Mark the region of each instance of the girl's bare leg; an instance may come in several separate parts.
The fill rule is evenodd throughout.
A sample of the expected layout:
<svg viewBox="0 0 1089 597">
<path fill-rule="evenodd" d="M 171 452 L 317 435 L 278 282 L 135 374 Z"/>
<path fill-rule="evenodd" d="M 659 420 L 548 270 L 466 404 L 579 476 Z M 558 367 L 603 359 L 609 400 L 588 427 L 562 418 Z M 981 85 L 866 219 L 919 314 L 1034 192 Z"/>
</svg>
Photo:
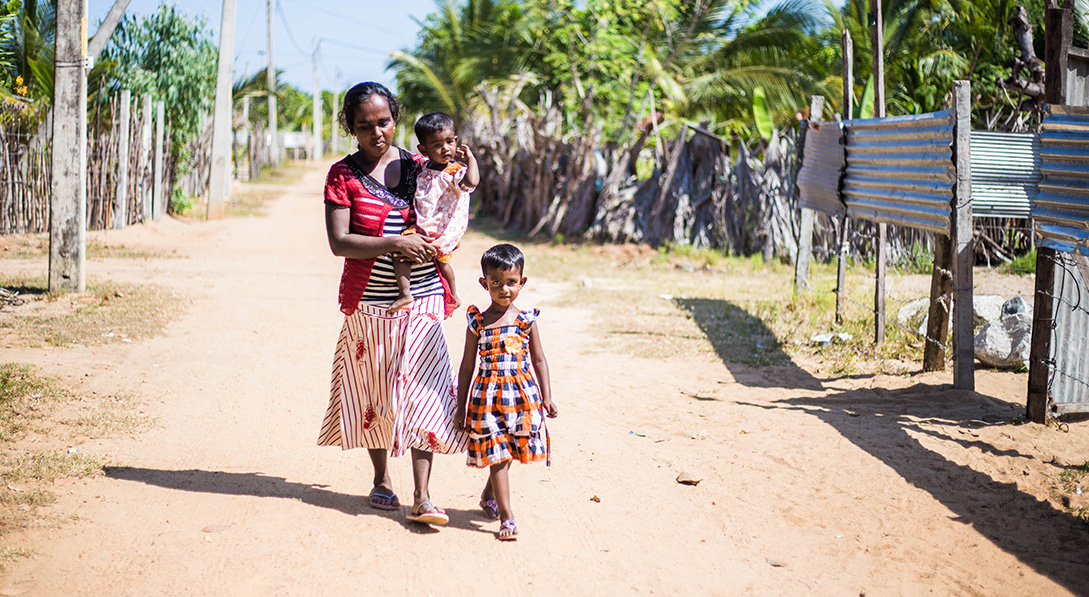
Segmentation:
<svg viewBox="0 0 1089 597">
<path fill-rule="evenodd" d="M 490 473 L 489 483 L 499 507 L 500 519 L 505 520 L 514 518 L 510 496 L 509 479 L 509 468 L 512 461 L 508 460 L 491 466 Z"/>
</svg>

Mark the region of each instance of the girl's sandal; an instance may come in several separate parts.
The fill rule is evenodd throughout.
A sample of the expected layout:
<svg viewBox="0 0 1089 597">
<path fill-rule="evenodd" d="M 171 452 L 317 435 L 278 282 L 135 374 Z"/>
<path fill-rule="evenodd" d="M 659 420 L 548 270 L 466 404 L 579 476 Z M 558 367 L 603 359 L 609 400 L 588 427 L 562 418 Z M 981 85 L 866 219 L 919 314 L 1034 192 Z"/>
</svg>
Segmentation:
<svg viewBox="0 0 1089 597">
<path fill-rule="evenodd" d="M 499 518 L 499 510 L 497 501 L 493 499 L 481 499 L 479 504 L 483 511 L 486 518 L 494 520 Z"/>
<path fill-rule="evenodd" d="M 517 540 L 517 535 L 518 533 L 516 523 L 514 519 L 502 520 L 497 538 L 502 541 L 512 541 Z"/>
</svg>

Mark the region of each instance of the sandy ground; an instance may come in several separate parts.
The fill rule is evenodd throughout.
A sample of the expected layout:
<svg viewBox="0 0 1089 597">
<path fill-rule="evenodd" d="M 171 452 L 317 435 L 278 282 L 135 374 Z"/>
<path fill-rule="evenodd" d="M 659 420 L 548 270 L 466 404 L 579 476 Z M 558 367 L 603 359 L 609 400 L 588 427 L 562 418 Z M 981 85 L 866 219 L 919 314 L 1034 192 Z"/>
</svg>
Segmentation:
<svg viewBox="0 0 1089 597">
<path fill-rule="evenodd" d="M 1023 411 L 1025 375 L 979 371 L 976 393 L 951 390 L 951 373 L 817 379 L 802 365 L 757 368 L 724 363 L 712 352 L 653 361 L 594 349 L 598 334 L 590 311 L 559 305 L 564 285 L 534 277 L 518 303 L 543 309 L 540 324 L 561 416 L 553 424 L 554 466 L 514 466 L 511 479 L 521 538 L 502 544 L 475 505 L 485 474 L 465 466 L 463 456 L 436 457 L 431 495 L 451 514 L 451 525 L 433 529 L 404 522 L 406 510 L 385 513 L 366 506 L 371 471 L 365 454 L 314 445 L 327 400 L 331 358 L 341 319 L 335 301 L 341 261 L 330 254 L 324 237 L 320 192 L 325 170 L 315 169 L 270 207 L 268 216 L 196 224 L 170 220 L 107 234 L 106 239 L 178 252 L 183 258 L 94 260 L 87 265 L 90 276 L 121 281 L 147 281 L 177 289 L 191 299 L 187 309 L 153 340 L 88 348 L 6 348 L 2 361 L 32 363 L 87 392 L 128 393 L 158 422 L 149 432 L 81 443 L 80 451 L 109 458 L 107 474 L 63 487 L 50 515 L 60 523 L 2 537 L 5 544 L 34 554 L 9 565 L 0 578 L 0 595 L 187 595 L 452 594 L 911 595 L 1089 595 L 1089 527 L 1045 497 L 1047 484 L 1063 466 L 1089 461 L 1087 424 L 1072 424 L 1069 432 L 1008 422 Z M 479 253 L 490 241 L 477 235 L 454 258 L 465 300 L 485 301 L 484 291 L 472 285 Z M 393 461 L 392 478 L 403 501 L 412 502 L 409 461 Z M 453 358 L 459 359 L 465 320 L 460 311 L 446 325 Z M 45 272 L 41 260 L 5 260 L 5 271 Z M 697 487 L 676 483 L 682 470 L 703 480 Z"/>
</svg>

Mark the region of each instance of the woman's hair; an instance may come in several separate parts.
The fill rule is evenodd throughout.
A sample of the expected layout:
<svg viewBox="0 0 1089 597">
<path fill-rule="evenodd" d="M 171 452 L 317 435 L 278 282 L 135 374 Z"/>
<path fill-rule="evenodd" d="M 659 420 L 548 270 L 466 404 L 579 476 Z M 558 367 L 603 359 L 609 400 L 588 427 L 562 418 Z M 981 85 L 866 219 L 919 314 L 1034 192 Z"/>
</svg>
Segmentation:
<svg viewBox="0 0 1089 597">
<path fill-rule="evenodd" d="M 415 124 L 414 131 L 418 141 L 422 144 L 426 143 L 427 139 L 432 135 L 448 130 L 456 133 L 454 120 L 448 114 L 441 112 L 431 112 L 419 118 Z"/>
<path fill-rule="evenodd" d="M 395 122 L 399 121 L 401 106 L 396 96 L 384 86 L 375 82 L 364 82 L 355 85 L 346 92 L 342 108 L 337 116 L 340 126 L 350 135 L 354 135 L 353 120 L 356 109 L 374 95 L 381 95 L 388 103 L 391 115 Z"/>
<path fill-rule="evenodd" d="M 505 271 L 517 268 L 520 274 L 523 272 L 524 264 L 524 255 L 518 248 L 510 244 L 504 243 L 489 248 L 483 255 L 481 259 L 482 274 L 487 275 L 487 270 L 491 269 L 499 271 Z"/>
</svg>

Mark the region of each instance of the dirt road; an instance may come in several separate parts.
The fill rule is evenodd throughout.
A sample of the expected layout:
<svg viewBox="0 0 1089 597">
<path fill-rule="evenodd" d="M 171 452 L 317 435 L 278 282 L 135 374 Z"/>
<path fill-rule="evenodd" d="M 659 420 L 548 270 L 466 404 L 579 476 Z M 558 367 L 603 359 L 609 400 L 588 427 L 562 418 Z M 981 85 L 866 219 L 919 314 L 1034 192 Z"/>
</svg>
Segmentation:
<svg viewBox="0 0 1089 597">
<path fill-rule="evenodd" d="M 707 353 L 654 361 L 600 350 L 592 312 L 559 302 L 567 287 L 533 275 L 519 304 L 542 308 L 540 324 L 561 416 L 553 423 L 554 466 L 514 466 L 511 479 L 521 539 L 502 545 L 475 505 L 485 474 L 465 466 L 463 456 L 436 457 L 431 494 L 451 515 L 451 525 L 436 529 L 405 523 L 403 511 L 383 512 L 366 507 L 370 473 L 365 453 L 315 446 L 327 399 L 331 358 L 341 319 L 335 302 L 341 262 L 330 254 L 324 237 L 320 192 L 325 170 L 313 169 L 262 217 L 193 224 L 171 221 L 119 233 L 139 236 L 138 242 L 177 250 L 181 258 L 92 261 L 90 276 L 162 284 L 189 296 L 188 309 L 152 341 L 87 348 L 8 349 L 3 360 L 32 363 L 89 391 L 130 393 L 158 423 L 146 433 L 85 442 L 78 449 L 109 458 L 108 473 L 61 488 L 54 525 L 4 537 L 5 542 L 35 554 L 11 564 L 0 579 L 0 595 L 180 595 L 459 594 L 906 595 L 1089 595 L 1089 533 L 1085 524 L 1036 495 L 1062 463 L 1089 461 L 1086 431 L 1076 425 L 1066 434 L 1045 427 L 1003 424 L 1022 412 L 1023 375 L 980 373 L 977 393 L 952 391 L 950 374 L 816 379 L 801 366 L 755 368 L 728 364 Z M 494 240 L 474 233 L 454 258 L 464 300 L 482 302 L 487 296 L 474 284 L 478 254 Z M 409 461 L 393 461 L 392 478 L 402 500 L 412 502 Z M 459 359 L 465 320 L 461 310 L 446 325 L 451 353 Z M 697 487 L 676 483 L 682 470 L 703 480 Z"/>
</svg>

